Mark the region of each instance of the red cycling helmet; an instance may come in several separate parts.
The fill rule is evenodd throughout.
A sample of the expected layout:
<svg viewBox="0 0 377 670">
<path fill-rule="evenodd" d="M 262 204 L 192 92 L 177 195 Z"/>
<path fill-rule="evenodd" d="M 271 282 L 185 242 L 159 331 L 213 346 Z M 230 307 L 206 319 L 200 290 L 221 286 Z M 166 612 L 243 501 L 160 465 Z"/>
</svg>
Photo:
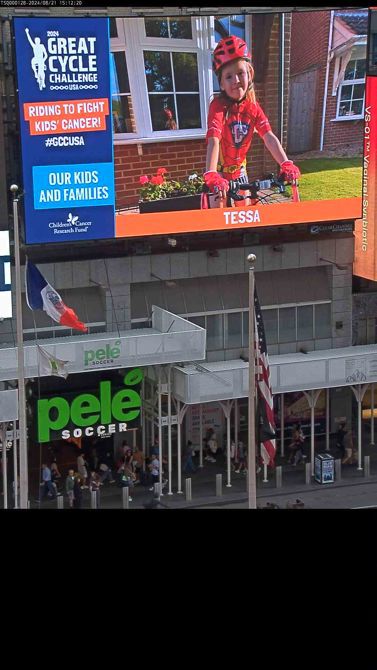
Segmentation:
<svg viewBox="0 0 377 670">
<path fill-rule="evenodd" d="M 244 40 L 235 36 L 230 36 L 220 40 L 215 49 L 213 55 L 213 69 L 217 75 L 219 70 L 225 65 L 234 60 L 241 58 L 251 63 L 251 54 Z"/>
</svg>

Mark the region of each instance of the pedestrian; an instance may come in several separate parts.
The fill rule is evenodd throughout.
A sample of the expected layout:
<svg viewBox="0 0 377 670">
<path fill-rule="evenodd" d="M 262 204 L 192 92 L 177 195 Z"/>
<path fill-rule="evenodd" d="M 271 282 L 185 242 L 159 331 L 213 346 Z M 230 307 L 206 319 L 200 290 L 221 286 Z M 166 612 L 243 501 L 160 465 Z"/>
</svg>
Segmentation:
<svg viewBox="0 0 377 670">
<path fill-rule="evenodd" d="M 94 471 L 96 470 L 91 470 L 89 480 L 89 488 L 91 492 L 96 491 L 98 491 L 101 485 L 102 485 L 100 479 L 99 475 Z"/>
<path fill-rule="evenodd" d="M 152 459 L 149 466 L 152 477 L 152 485 L 149 490 L 152 491 L 154 488 L 154 484 L 158 483 L 160 478 L 160 466 L 159 455 L 155 454 Z"/>
<path fill-rule="evenodd" d="M 71 508 L 73 507 L 74 495 L 74 490 L 75 474 L 73 469 L 72 468 L 68 470 L 68 474 L 65 481 L 65 489 L 69 504 L 70 509 Z"/>
<path fill-rule="evenodd" d="M 204 460 L 211 462 L 216 463 L 215 454 L 216 456 L 218 446 L 217 441 L 217 436 L 215 431 L 212 427 L 207 430 L 206 441 L 206 452 L 207 454 Z"/>
<path fill-rule="evenodd" d="M 358 462 L 357 451 L 354 446 L 352 430 L 347 430 L 344 436 L 344 443 L 345 455 L 341 462 L 343 464 L 347 464 L 351 465 Z"/>
<path fill-rule="evenodd" d="M 57 490 L 52 481 L 51 471 L 45 462 L 42 466 L 42 485 L 43 483 L 42 499 L 49 498 L 55 498 L 57 494 Z"/>
<path fill-rule="evenodd" d="M 84 486 L 83 481 L 80 476 L 81 475 L 77 475 L 74 479 L 73 496 L 73 508 L 76 509 L 81 509 L 82 505 L 83 492 L 82 490 Z"/>
<path fill-rule="evenodd" d="M 83 483 L 83 488 L 87 489 L 88 487 L 86 483 L 88 477 L 87 464 L 83 453 L 82 452 L 78 455 L 77 460 L 77 469 L 78 473 L 80 476 Z"/>
<path fill-rule="evenodd" d="M 106 463 L 102 462 L 101 462 L 99 466 L 100 475 L 100 481 L 102 485 L 105 481 L 109 481 L 110 484 L 115 483 L 115 479 L 114 479 L 112 471 Z"/>
<path fill-rule="evenodd" d="M 306 457 L 303 452 L 303 448 L 305 439 L 305 436 L 302 430 L 300 422 L 296 426 L 295 439 L 294 460 L 293 465 L 296 466 L 300 463 L 305 461 Z"/>
<path fill-rule="evenodd" d="M 242 440 L 239 440 L 237 447 L 237 454 L 236 456 L 238 468 L 235 471 L 235 473 L 241 473 L 246 474 L 247 470 L 246 455 L 246 450 L 244 444 Z"/>
<path fill-rule="evenodd" d="M 336 434 L 336 446 L 340 451 L 341 458 L 345 458 L 345 453 L 344 438 L 347 432 L 346 424 L 347 423 L 343 422 L 338 425 L 338 430 Z"/>
<path fill-rule="evenodd" d="M 229 36 L 220 40 L 213 53 L 213 68 L 218 80 L 221 93 L 210 102 L 208 117 L 206 169 L 204 176 L 206 185 L 211 193 L 219 192 L 224 198 L 229 188 L 229 180 L 237 180 L 247 183 L 246 158 L 250 149 L 254 132 L 258 133 L 273 158 L 280 166 L 280 175 L 288 181 L 297 180 L 300 176 L 300 171 L 287 156 L 277 136 L 273 133 L 268 119 L 256 99 L 254 85 L 254 70 L 251 63 L 251 54 L 244 40 L 235 36 Z M 247 202 L 241 201 L 236 205 L 244 207 Z M 215 206 L 221 206 L 220 198 Z M 244 190 L 245 198 L 248 194 Z"/>
<path fill-rule="evenodd" d="M 133 462 L 134 471 L 136 476 L 135 483 L 141 483 L 142 473 L 144 469 L 145 457 L 143 452 L 139 447 L 135 446 L 133 453 L 133 459 L 132 464 Z"/>
<path fill-rule="evenodd" d="M 56 488 L 58 492 L 58 488 L 59 480 L 61 480 L 62 476 L 59 470 L 56 459 L 55 457 L 52 462 L 50 467 L 51 473 L 51 477 L 53 484 Z"/>
<path fill-rule="evenodd" d="M 192 451 L 193 453 L 192 441 L 188 440 L 184 453 L 184 457 L 183 470 L 185 473 L 190 472 L 196 472 L 196 468 L 193 462 L 193 456 Z"/>
</svg>

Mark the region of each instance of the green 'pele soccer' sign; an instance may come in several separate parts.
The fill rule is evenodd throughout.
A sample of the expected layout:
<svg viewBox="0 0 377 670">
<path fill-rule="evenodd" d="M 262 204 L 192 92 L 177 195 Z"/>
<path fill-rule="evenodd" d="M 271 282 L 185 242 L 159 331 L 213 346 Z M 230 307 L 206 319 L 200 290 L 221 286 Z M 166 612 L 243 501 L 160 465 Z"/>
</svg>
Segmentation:
<svg viewBox="0 0 377 670">
<path fill-rule="evenodd" d="M 132 387 L 137 386 L 142 381 L 143 371 L 139 368 L 129 371 L 124 377 L 123 382 L 127 389 L 112 389 L 112 381 L 100 381 L 98 393 L 83 393 L 76 396 L 70 395 L 70 399 L 61 396 L 39 399 L 37 403 L 37 435 L 39 443 L 44 443 L 56 439 L 67 439 L 71 437 L 102 435 L 126 431 L 128 424 L 139 417 L 141 409 L 141 398 L 139 392 Z"/>
</svg>

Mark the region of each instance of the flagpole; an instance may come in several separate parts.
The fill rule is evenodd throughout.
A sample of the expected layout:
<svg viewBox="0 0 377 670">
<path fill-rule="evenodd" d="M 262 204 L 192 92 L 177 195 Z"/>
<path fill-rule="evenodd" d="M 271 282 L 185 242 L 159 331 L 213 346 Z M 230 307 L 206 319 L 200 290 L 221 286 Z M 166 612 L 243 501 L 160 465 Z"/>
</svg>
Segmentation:
<svg viewBox="0 0 377 670">
<path fill-rule="evenodd" d="M 255 432 L 255 335 L 254 316 L 255 312 L 254 307 L 254 288 L 255 284 L 254 275 L 254 263 L 257 257 L 253 254 L 249 254 L 247 258 L 249 265 L 249 386 L 248 409 L 248 509 L 256 509 L 256 455 Z"/>
<path fill-rule="evenodd" d="M 28 509 L 28 460 L 27 445 L 26 422 L 26 407 L 25 388 L 23 334 L 22 315 L 21 287 L 20 251 L 18 217 L 18 186 L 14 184 L 9 187 L 13 197 L 14 244 L 15 267 L 16 309 L 17 343 L 18 369 L 19 431 L 20 483 L 20 509 Z M 15 438 L 14 445 L 16 449 L 17 440 Z"/>
</svg>

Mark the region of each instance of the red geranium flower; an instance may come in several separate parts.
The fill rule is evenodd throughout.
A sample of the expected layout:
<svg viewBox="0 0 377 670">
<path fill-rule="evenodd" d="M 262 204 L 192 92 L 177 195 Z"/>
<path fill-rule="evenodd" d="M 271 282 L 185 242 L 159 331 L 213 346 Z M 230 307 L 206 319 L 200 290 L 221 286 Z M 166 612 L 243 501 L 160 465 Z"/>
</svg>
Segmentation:
<svg viewBox="0 0 377 670">
<path fill-rule="evenodd" d="M 157 175 L 162 175 L 162 176 L 166 174 L 167 172 L 167 170 L 163 167 L 159 167 L 157 171 Z"/>
<path fill-rule="evenodd" d="M 149 182 L 149 179 L 147 175 L 143 175 L 139 177 L 140 184 L 142 184 L 143 185 Z"/>
<path fill-rule="evenodd" d="M 156 175 L 158 176 L 153 176 L 151 179 L 151 183 L 155 185 L 159 185 L 163 184 L 164 180 L 162 176 L 160 175 Z"/>
</svg>

